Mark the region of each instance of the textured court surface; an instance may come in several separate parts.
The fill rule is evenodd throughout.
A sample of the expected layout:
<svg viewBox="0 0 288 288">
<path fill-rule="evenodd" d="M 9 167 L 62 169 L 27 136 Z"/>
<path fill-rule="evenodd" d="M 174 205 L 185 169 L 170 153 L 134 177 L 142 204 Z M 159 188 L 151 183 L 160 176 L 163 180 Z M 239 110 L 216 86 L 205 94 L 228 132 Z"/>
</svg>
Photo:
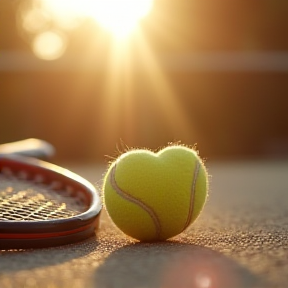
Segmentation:
<svg viewBox="0 0 288 288">
<path fill-rule="evenodd" d="M 129 239 L 115 228 L 104 212 L 101 217 L 101 227 L 94 238 L 88 239 L 82 243 L 47 249 L 14 251 L 0 251 L 0 287 L 70 287 L 142 288 L 146 287 L 185 288 L 226 288 L 241 287 L 245 288 L 256 287 L 288 287 L 288 162 L 282 162 L 272 162 L 210 163 L 208 171 L 212 175 L 209 201 L 199 219 L 184 233 L 170 241 L 152 244 L 142 244 Z M 85 177 L 97 186 L 104 170 L 98 167 L 70 165 L 70 169 Z"/>
</svg>

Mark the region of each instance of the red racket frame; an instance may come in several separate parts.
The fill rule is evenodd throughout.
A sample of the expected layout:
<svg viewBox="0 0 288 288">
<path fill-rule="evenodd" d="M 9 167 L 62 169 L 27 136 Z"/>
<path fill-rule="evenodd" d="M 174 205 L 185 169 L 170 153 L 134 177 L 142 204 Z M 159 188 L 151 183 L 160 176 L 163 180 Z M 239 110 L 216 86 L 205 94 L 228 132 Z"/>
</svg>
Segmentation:
<svg viewBox="0 0 288 288">
<path fill-rule="evenodd" d="M 0 249 L 38 248 L 62 245 L 77 242 L 85 239 L 95 234 L 95 230 L 99 224 L 100 213 L 102 208 L 101 199 L 94 186 L 88 181 L 76 174 L 66 169 L 60 167 L 56 165 L 32 158 L 14 155 L 1 156 L 0 157 L 0 174 L 3 169 L 10 169 L 16 176 L 24 171 L 27 175 L 26 180 L 33 181 L 37 175 L 41 175 L 42 180 L 40 184 L 49 184 L 55 181 L 60 185 L 55 190 L 63 191 L 67 187 L 73 187 L 73 191 L 77 191 L 77 193 L 82 193 L 86 202 L 88 208 L 85 212 L 69 218 L 37 221 L 0 221 Z"/>
</svg>

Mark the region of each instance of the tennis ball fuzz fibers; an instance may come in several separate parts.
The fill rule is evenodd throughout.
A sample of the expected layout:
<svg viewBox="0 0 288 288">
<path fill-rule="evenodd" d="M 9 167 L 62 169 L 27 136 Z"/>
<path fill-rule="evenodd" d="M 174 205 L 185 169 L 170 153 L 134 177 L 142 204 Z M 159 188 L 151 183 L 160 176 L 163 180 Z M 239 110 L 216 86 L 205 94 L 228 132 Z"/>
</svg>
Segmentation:
<svg viewBox="0 0 288 288">
<path fill-rule="evenodd" d="M 103 185 L 105 205 L 108 213 L 114 222 L 125 234 L 142 241 L 155 241 L 164 240 L 175 236 L 183 231 L 197 218 L 205 203 L 207 196 L 208 183 L 207 180 L 207 172 L 203 163 L 194 149 L 178 145 L 167 147 L 157 153 L 142 149 L 131 150 L 123 154 L 112 163 L 105 176 Z"/>
</svg>

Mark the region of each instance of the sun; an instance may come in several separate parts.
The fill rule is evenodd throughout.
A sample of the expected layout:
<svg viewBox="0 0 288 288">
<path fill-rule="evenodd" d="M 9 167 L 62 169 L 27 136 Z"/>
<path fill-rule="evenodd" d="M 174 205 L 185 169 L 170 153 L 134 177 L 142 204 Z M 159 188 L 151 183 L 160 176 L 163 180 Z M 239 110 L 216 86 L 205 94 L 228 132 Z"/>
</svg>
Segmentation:
<svg viewBox="0 0 288 288">
<path fill-rule="evenodd" d="M 85 69 L 80 74 L 79 80 L 71 84 L 76 91 L 81 91 L 81 94 L 92 98 L 84 100 L 80 97 L 72 101 L 74 106 L 70 111 L 76 124 L 84 117 L 80 104 L 85 105 L 95 96 L 91 95 L 95 85 L 95 73 L 87 73 L 92 77 L 87 77 L 86 71 L 95 71 L 95 63 L 99 65 L 99 75 L 97 79 L 103 100 L 101 109 L 95 119 L 100 119 L 101 125 L 95 122 L 95 131 L 99 132 L 93 136 L 93 145 L 99 142 L 97 135 L 101 134 L 101 145 L 107 147 L 119 140 L 119 136 L 126 142 L 135 144 L 141 130 L 145 135 L 142 139 L 146 137 L 153 138 L 158 136 L 159 132 L 157 127 L 171 132 L 171 139 L 187 139 L 195 129 L 190 123 L 189 117 L 178 100 L 179 98 L 173 86 L 173 81 L 165 75 L 161 62 L 166 60 L 154 50 L 149 33 L 144 27 L 154 27 L 157 31 L 162 36 L 177 43 L 177 37 L 172 40 L 166 26 L 159 27 L 154 25 L 162 15 L 158 8 L 155 0 L 31 0 L 21 2 L 17 20 L 18 20 L 24 36 L 30 41 L 35 56 L 43 60 L 51 61 L 59 59 L 67 52 L 68 57 L 62 63 L 69 68 L 70 60 L 73 66 Z M 77 30 L 80 26 L 79 31 L 84 32 L 85 37 L 89 35 L 81 52 L 68 53 L 69 42 L 74 37 L 73 30 Z M 155 118 L 150 117 L 150 106 L 145 105 L 151 101 L 151 106 L 157 111 L 158 119 L 163 118 L 164 122 L 154 123 Z M 93 27 L 93 21 L 97 22 L 99 27 L 83 31 L 82 28 Z M 140 26 L 141 20 L 145 17 L 147 26 Z M 149 115 L 141 120 L 146 110 Z M 94 50 L 99 45 L 101 49 Z M 108 31 L 112 36 L 107 37 Z M 74 136 L 72 129 L 69 133 Z M 78 112 L 78 117 L 73 116 Z"/>
<path fill-rule="evenodd" d="M 95 19 L 102 27 L 108 30 L 112 33 L 117 37 L 125 36 L 129 34 L 136 28 L 139 21 L 149 13 L 152 7 L 152 0 L 126 0 L 122 1 L 112 0 L 108 0 L 104 1 L 96 1 L 92 12 Z"/>
<path fill-rule="evenodd" d="M 54 12 L 56 16 L 58 15 L 62 20 L 69 17 L 91 17 L 104 29 L 108 31 L 116 37 L 121 37 L 129 35 L 136 29 L 140 20 L 149 14 L 153 5 L 153 0 L 42 0 L 46 9 Z"/>
</svg>

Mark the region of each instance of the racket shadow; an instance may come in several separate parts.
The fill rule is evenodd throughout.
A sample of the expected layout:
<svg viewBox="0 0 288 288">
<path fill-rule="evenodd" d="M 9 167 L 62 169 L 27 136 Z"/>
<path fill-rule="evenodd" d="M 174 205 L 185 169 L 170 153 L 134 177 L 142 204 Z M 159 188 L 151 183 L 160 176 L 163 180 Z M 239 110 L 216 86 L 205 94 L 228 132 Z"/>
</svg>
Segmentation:
<svg viewBox="0 0 288 288">
<path fill-rule="evenodd" d="M 0 250 L 0 269 L 1 273 L 9 272 L 10 273 L 19 271 L 24 270 L 30 270 L 36 268 L 47 267 L 65 263 L 76 259 L 84 257 L 88 255 L 94 251 L 98 249 L 99 243 L 96 237 L 91 237 L 83 241 L 72 244 L 65 245 L 56 247 L 37 249 L 17 250 Z"/>
<path fill-rule="evenodd" d="M 166 243 L 142 244 L 140 243 L 132 245 L 126 246 L 112 253 L 95 272 L 93 282 L 90 287 L 97 287 L 101 288 L 108 287 L 126 288 L 141 287 L 159 288 L 163 287 L 167 288 L 184 287 L 194 288 L 205 287 L 222 287 L 247 288 L 264 287 L 263 283 L 260 283 L 259 279 L 248 270 L 227 257 L 210 249 L 194 245 L 184 244 L 180 244 L 173 242 L 164 242 Z"/>
</svg>

